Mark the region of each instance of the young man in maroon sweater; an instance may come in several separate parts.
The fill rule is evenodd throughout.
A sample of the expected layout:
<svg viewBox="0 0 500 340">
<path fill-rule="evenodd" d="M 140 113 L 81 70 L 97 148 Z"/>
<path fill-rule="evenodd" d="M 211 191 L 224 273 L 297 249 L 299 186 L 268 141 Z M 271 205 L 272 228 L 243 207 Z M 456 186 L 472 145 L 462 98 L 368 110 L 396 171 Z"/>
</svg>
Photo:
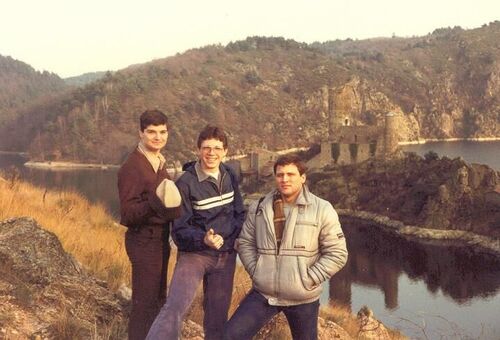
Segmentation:
<svg viewBox="0 0 500 340">
<path fill-rule="evenodd" d="M 128 157 L 121 167 L 118 173 L 118 185 L 120 202 L 121 224 L 128 227 L 125 237 L 126 250 L 132 265 L 132 307 L 129 323 L 129 340 L 144 340 L 151 325 L 165 301 L 166 293 L 166 280 L 167 268 L 170 251 L 169 239 L 170 225 L 171 221 L 180 215 L 180 196 L 174 184 L 169 178 L 165 166 L 165 158 L 160 152 L 166 144 L 168 137 L 168 121 L 165 114 L 157 110 L 147 110 L 140 117 L 139 144 Z"/>
</svg>

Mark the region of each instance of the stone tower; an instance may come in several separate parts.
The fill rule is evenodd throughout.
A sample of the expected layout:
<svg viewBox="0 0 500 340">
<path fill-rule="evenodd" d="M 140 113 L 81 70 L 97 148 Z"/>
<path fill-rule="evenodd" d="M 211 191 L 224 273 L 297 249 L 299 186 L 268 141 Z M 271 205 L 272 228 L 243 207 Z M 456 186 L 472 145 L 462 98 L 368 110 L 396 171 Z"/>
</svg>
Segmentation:
<svg viewBox="0 0 500 340">
<path fill-rule="evenodd" d="M 390 112 L 386 114 L 385 119 L 384 142 L 384 156 L 388 156 L 395 152 L 398 146 L 397 123 L 397 116 L 394 112 Z"/>
</svg>

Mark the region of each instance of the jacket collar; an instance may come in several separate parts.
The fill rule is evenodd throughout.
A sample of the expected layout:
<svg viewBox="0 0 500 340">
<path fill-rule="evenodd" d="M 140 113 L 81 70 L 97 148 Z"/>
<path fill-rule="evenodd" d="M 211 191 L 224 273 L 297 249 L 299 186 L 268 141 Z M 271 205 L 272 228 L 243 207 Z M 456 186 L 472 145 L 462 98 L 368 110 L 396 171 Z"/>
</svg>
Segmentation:
<svg viewBox="0 0 500 340">
<path fill-rule="evenodd" d="M 185 164 L 184 163 L 183 169 L 184 171 L 188 171 L 197 177 L 198 181 L 201 182 L 209 178 L 214 178 L 201 170 L 201 165 L 200 167 L 199 161 L 192 161 Z M 227 172 L 226 167 L 222 162 L 219 167 L 219 178 L 221 178 L 223 174 L 223 173 Z"/>
<path fill-rule="evenodd" d="M 300 193 L 295 203 L 297 205 L 307 205 L 311 204 L 310 196 L 311 194 L 307 186 L 307 185 L 304 184 Z M 275 189 L 266 195 L 266 199 L 270 199 L 272 202 L 273 197 L 278 191 L 278 189 Z"/>
<path fill-rule="evenodd" d="M 194 166 L 195 171 L 198 178 L 198 181 L 201 182 L 210 178 L 214 179 L 218 182 L 221 177 L 222 172 L 221 168 L 223 167 L 219 166 L 219 168 L 218 179 L 216 179 L 212 176 L 204 172 L 202 169 L 199 161 L 197 161 Z"/>
</svg>

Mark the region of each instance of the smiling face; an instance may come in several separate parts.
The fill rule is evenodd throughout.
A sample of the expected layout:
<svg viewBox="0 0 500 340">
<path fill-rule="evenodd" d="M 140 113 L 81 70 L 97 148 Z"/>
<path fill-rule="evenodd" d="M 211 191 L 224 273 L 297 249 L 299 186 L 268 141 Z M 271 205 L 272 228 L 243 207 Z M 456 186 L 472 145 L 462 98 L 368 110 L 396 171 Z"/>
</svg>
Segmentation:
<svg viewBox="0 0 500 340">
<path fill-rule="evenodd" d="M 168 137 L 168 130 L 166 124 L 160 125 L 148 125 L 143 131 L 139 131 L 140 140 L 147 150 L 154 153 L 159 153 L 162 148 L 166 145 Z"/>
<path fill-rule="evenodd" d="M 223 160 L 227 153 L 227 149 L 224 148 L 223 142 L 217 139 L 207 139 L 202 142 L 198 152 L 200 163 L 202 170 L 209 172 L 216 171 Z"/>
<path fill-rule="evenodd" d="M 276 169 L 275 179 L 277 188 L 280 192 L 284 201 L 288 203 L 296 202 L 295 201 L 299 195 L 303 185 L 305 183 L 306 177 L 305 173 L 301 175 L 296 165 L 294 164 L 287 164 L 282 166 L 278 165 Z"/>
</svg>

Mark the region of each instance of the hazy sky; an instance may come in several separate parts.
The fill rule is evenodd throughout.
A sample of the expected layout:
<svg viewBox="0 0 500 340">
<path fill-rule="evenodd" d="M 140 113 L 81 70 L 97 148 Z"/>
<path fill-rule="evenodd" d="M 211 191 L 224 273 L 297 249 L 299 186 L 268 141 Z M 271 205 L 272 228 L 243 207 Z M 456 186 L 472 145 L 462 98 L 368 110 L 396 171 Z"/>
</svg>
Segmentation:
<svg viewBox="0 0 500 340">
<path fill-rule="evenodd" d="M 458 26 L 465 28 L 475 28 L 500 18 L 500 0 L 321 0 L 177 0 L 16 0 L 0 0 L 0 55 L 7 56 L 26 62 L 38 70 L 45 70 L 56 73 L 62 77 L 74 76 L 87 72 L 121 69 L 129 65 L 166 57 L 192 48 L 244 39 L 248 36 L 280 36 L 302 42 L 322 41 L 351 38 L 356 39 L 395 35 L 403 37 L 424 35 L 439 27 Z"/>
</svg>

